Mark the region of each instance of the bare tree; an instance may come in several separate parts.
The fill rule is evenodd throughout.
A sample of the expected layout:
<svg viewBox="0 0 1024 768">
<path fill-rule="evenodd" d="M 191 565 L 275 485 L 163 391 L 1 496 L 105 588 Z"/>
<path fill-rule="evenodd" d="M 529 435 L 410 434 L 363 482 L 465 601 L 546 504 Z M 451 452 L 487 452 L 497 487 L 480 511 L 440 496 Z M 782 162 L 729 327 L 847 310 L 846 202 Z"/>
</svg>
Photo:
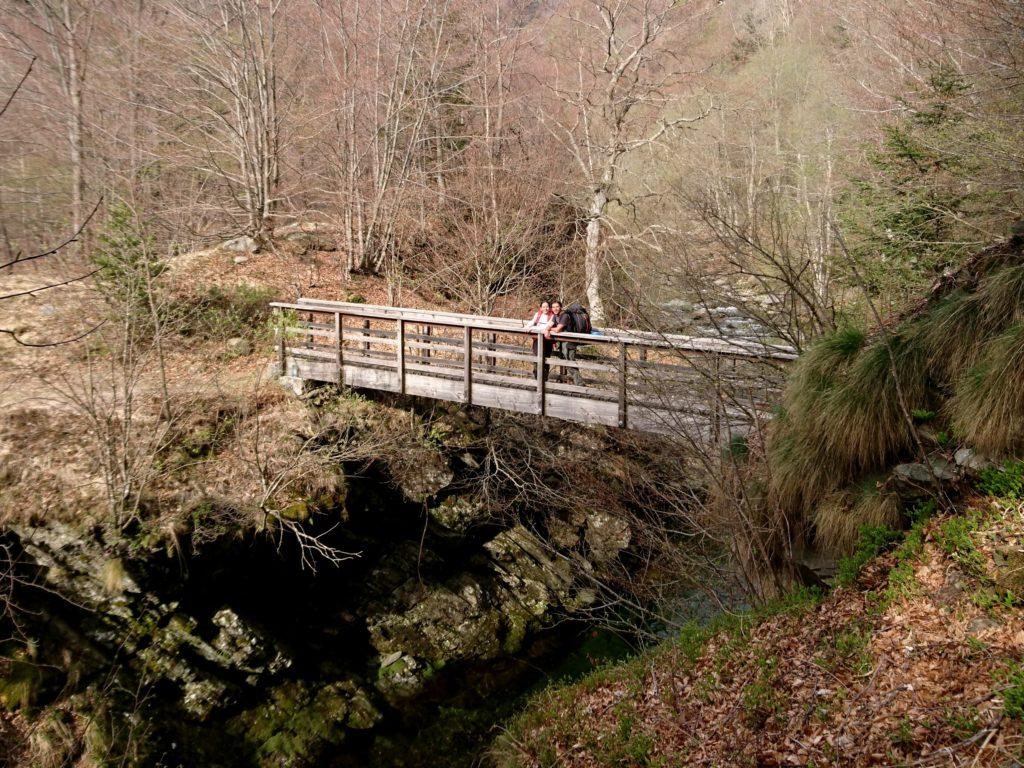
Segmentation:
<svg viewBox="0 0 1024 768">
<path fill-rule="evenodd" d="M 282 125 L 277 64 L 282 42 L 279 35 L 282 0 L 262 0 L 255 2 L 228 0 L 214 3 L 168 2 L 167 7 L 179 24 L 170 42 L 176 58 L 184 51 L 183 80 L 187 83 L 184 102 L 166 106 L 187 119 L 193 131 L 174 137 L 185 142 L 204 159 L 204 165 L 197 169 L 221 179 L 237 210 L 242 213 L 244 232 L 264 243 L 273 229 L 273 218 L 280 200 Z"/>
<path fill-rule="evenodd" d="M 678 17 L 678 5 L 672 0 L 585 0 L 572 4 L 566 13 L 570 41 L 559 57 L 557 75 L 550 88 L 555 104 L 543 110 L 543 118 L 577 165 L 586 211 L 585 290 L 594 322 L 605 322 L 602 278 L 604 241 L 610 204 L 630 205 L 622 196 L 621 180 L 629 155 L 650 148 L 680 126 L 700 119 L 705 113 L 692 116 L 674 116 L 672 89 L 682 80 L 666 36 Z"/>
</svg>

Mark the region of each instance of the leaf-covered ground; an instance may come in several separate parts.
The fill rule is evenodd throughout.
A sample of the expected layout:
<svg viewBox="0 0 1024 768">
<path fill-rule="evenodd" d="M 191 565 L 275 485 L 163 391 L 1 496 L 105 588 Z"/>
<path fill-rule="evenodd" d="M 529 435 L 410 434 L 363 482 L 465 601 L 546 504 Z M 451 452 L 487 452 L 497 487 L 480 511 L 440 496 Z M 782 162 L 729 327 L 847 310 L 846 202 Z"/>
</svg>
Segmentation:
<svg viewBox="0 0 1024 768">
<path fill-rule="evenodd" d="M 615 766 L 926 765 L 985 766 L 1017 765 L 1024 749 L 1020 719 L 1024 714 L 1024 533 L 1024 504 L 1007 498 L 977 497 L 955 514 L 920 521 L 903 537 L 874 536 L 868 547 L 886 549 L 878 557 L 847 561 L 846 583 L 825 597 L 800 592 L 766 611 L 723 621 L 713 628 L 684 630 L 679 637 L 624 665 L 606 669 L 572 686 L 543 692 L 495 743 L 495 758 L 501 766 Z"/>
</svg>

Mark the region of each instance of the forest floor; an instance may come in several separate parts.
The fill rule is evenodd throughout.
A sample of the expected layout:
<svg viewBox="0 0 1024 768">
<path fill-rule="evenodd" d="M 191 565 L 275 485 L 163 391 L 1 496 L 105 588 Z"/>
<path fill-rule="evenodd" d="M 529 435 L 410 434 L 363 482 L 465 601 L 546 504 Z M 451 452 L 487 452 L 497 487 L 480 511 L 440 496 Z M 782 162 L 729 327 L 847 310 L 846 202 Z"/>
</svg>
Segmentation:
<svg viewBox="0 0 1024 768">
<path fill-rule="evenodd" d="M 921 518 L 905 535 L 881 529 L 866 531 L 856 555 L 842 563 L 839 586 L 825 596 L 801 591 L 763 611 L 724 619 L 711 627 L 694 627 L 638 658 L 600 671 L 575 684 L 541 692 L 497 742 L 494 753 L 500 766 L 846 766 L 905 765 L 1018 766 L 1024 752 L 1024 600 L 1024 504 L 1021 500 L 1021 464 L 1005 472 L 994 470 L 983 491 L 958 504 L 956 513 Z"/>
</svg>

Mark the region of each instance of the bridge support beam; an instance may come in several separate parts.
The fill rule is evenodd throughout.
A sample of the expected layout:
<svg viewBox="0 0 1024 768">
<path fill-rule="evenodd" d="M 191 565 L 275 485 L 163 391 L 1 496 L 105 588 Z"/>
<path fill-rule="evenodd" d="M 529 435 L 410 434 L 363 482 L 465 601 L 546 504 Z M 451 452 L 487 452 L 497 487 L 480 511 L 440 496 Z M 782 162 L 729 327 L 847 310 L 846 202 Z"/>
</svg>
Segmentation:
<svg viewBox="0 0 1024 768">
<path fill-rule="evenodd" d="M 545 341 L 543 335 L 537 334 L 537 359 L 536 363 L 537 373 L 537 410 L 540 415 L 545 415 L 545 403 L 546 399 L 545 386 L 546 379 L 545 374 Z"/>
<path fill-rule="evenodd" d="M 472 328 L 468 325 L 464 327 L 463 351 L 464 401 L 467 404 L 472 404 Z"/>
<path fill-rule="evenodd" d="M 627 428 L 627 346 L 625 342 L 619 342 L 618 401 L 618 426 L 621 428 Z"/>
</svg>

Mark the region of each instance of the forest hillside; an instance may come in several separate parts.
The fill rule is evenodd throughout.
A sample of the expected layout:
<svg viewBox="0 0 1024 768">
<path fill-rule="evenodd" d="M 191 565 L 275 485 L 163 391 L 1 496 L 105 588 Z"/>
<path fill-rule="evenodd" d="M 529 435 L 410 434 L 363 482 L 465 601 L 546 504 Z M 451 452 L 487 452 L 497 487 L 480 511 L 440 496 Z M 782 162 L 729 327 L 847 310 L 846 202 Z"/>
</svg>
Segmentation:
<svg viewBox="0 0 1024 768">
<path fill-rule="evenodd" d="M 0 0 L 0 764 L 43 766 L 337 766 L 899 764 L 1014 765 L 1021 751 L 1020 483 L 1024 430 L 1024 9 L 1014 0 L 258 0 Z M 658 434 L 302 379 L 281 362 L 285 322 L 313 322 L 270 306 L 303 298 L 530 319 L 542 301 L 581 302 L 598 330 L 627 329 L 658 345 L 636 370 L 684 369 L 692 410 Z M 788 350 L 745 375 L 727 345 Z M 528 380 L 545 397 L 542 360 Z"/>
</svg>

